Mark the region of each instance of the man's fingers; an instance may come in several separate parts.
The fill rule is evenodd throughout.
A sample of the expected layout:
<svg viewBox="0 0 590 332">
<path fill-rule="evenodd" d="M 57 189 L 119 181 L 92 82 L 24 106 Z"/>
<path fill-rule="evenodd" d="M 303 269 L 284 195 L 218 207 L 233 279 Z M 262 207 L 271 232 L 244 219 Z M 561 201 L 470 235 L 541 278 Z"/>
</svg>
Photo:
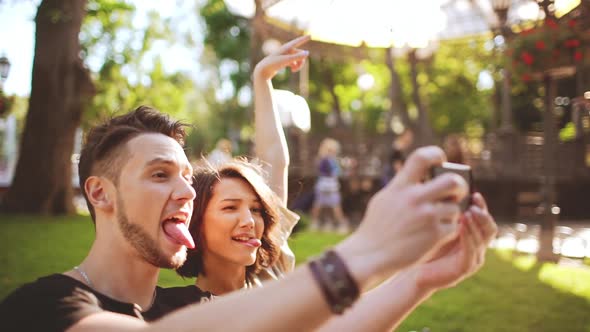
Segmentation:
<svg viewBox="0 0 590 332">
<path fill-rule="evenodd" d="M 497 230 L 497 226 L 490 214 L 486 211 L 484 211 L 477 206 L 473 206 L 468 210 L 473 216 L 482 231 L 483 238 L 486 243 L 487 244 L 491 243 L 496 234 Z"/>
<path fill-rule="evenodd" d="M 486 211 L 488 210 L 487 204 L 485 200 L 482 195 L 478 192 L 477 192 L 473 194 L 472 198 L 473 204 L 477 206 L 483 210 Z"/>
<path fill-rule="evenodd" d="M 449 200 L 456 203 L 460 202 L 468 193 L 468 186 L 465 180 L 459 175 L 452 173 L 444 173 L 418 187 L 419 195 L 423 201 L 434 201 Z"/>
<path fill-rule="evenodd" d="M 446 159 L 443 150 L 435 146 L 431 146 L 418 149 L 411 154 L 402 168 L 390 184 L 404 186 L 422 181 L 429 171 L 431 167 L 442 164 Z"/>
<path fill-rule="evenodd" d="M 472 215 L 471 212 L 467 212 L 466 215 L 466 223 L 471 234 L 475 242 L 476 247 L 477 247 L 483 243 L 484 243 L 483 235 L 481 230 L 480 225 L 477 224 Z"/>
<path fill-rule="evenodd" d="M 286 52 L 292 48 L 298 47 L 304 44 L 310 40 L 312 36 L 306 35 L 294 39 L 284 44 L 277 50 L 277 54 L 282 54 Z"/>
<path fill-rule="evenodd" d="M 461 212 L 457 204 L 450 203 L 438 202 L 439 203 L 429 204 L 425 205 L 424 209 L 425 213 L 432 213 L 435 219 L 436 225 L 441 236 L 443 242 L 446 242 L 456 237 L 459 224 L 458 222 Z"/>
</svg>

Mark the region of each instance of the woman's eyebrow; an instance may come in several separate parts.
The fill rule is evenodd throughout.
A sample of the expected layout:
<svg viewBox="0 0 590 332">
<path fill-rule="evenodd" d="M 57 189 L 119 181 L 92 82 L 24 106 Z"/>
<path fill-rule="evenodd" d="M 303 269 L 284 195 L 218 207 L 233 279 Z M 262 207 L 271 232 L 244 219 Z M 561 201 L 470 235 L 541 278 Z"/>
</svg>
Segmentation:
<svg viewBox="0 0 590 332">
<path fill-rule="evenodd" d="M 240 201 L 243 199 L 235 198 L 226 198 L 221 200 L 222 202 L 227 201 Z"/>
</svg>

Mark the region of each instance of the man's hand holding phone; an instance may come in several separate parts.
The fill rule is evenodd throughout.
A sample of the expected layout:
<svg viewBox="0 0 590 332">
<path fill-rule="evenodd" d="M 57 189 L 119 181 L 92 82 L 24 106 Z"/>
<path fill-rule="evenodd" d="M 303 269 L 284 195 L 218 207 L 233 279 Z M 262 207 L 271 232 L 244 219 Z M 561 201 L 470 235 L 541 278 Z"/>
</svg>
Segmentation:
<svg viewBox="0 0 590 332">
<path fill-rule="evenodd" d="M 435 166 L 431 168 L 430 173 L 430 177 L 431 179 L 445 173 L 452 173 L 456 174 L 460 176 L 465 180 L 468 185 L 468 194 L 461 200 L 459 204 L 462 212 L 464 212 L 471 206 L 472 202 L 472 196 L 474 191 L 473 186 L 473 178 L 471 168 L 469 165 L 454 163 L 447 162 L 443 162 L 440 166 Z"/>
</svg>

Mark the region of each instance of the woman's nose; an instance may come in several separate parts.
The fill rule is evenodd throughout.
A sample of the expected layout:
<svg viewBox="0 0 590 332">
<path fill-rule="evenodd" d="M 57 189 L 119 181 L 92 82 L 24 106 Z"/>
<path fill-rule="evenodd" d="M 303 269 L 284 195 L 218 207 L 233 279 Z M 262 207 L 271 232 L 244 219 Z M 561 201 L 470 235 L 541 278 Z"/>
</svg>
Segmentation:
<svg viewBox="0 0 590 332">
<path fill-rule="evenodd" d="M 240 226 L 243 227 L 253 228 L 255 223 L 252 213 L 248 207 L 241 215 L 240 220 Z"/>
</svg>

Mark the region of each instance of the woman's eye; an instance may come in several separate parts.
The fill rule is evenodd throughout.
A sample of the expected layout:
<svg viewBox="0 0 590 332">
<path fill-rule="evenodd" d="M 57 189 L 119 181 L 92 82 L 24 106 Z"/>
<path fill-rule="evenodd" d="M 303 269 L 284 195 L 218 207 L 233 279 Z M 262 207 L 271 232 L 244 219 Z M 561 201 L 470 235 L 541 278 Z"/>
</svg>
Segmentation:
<svg viewBox="0 0 590 332">
<path fill-rule="evenodd" d="M 261 214 L 262 212 L 262 208 L 253 208 L 250 210 L 254 213 Z"/>
<path fill-rule="evenodd" d="M 225 208 L 224 206 L 222 210 L 228 211 L 232 211 L 236 209 L 235 206 L 226 206 Z"/>
</svg>

